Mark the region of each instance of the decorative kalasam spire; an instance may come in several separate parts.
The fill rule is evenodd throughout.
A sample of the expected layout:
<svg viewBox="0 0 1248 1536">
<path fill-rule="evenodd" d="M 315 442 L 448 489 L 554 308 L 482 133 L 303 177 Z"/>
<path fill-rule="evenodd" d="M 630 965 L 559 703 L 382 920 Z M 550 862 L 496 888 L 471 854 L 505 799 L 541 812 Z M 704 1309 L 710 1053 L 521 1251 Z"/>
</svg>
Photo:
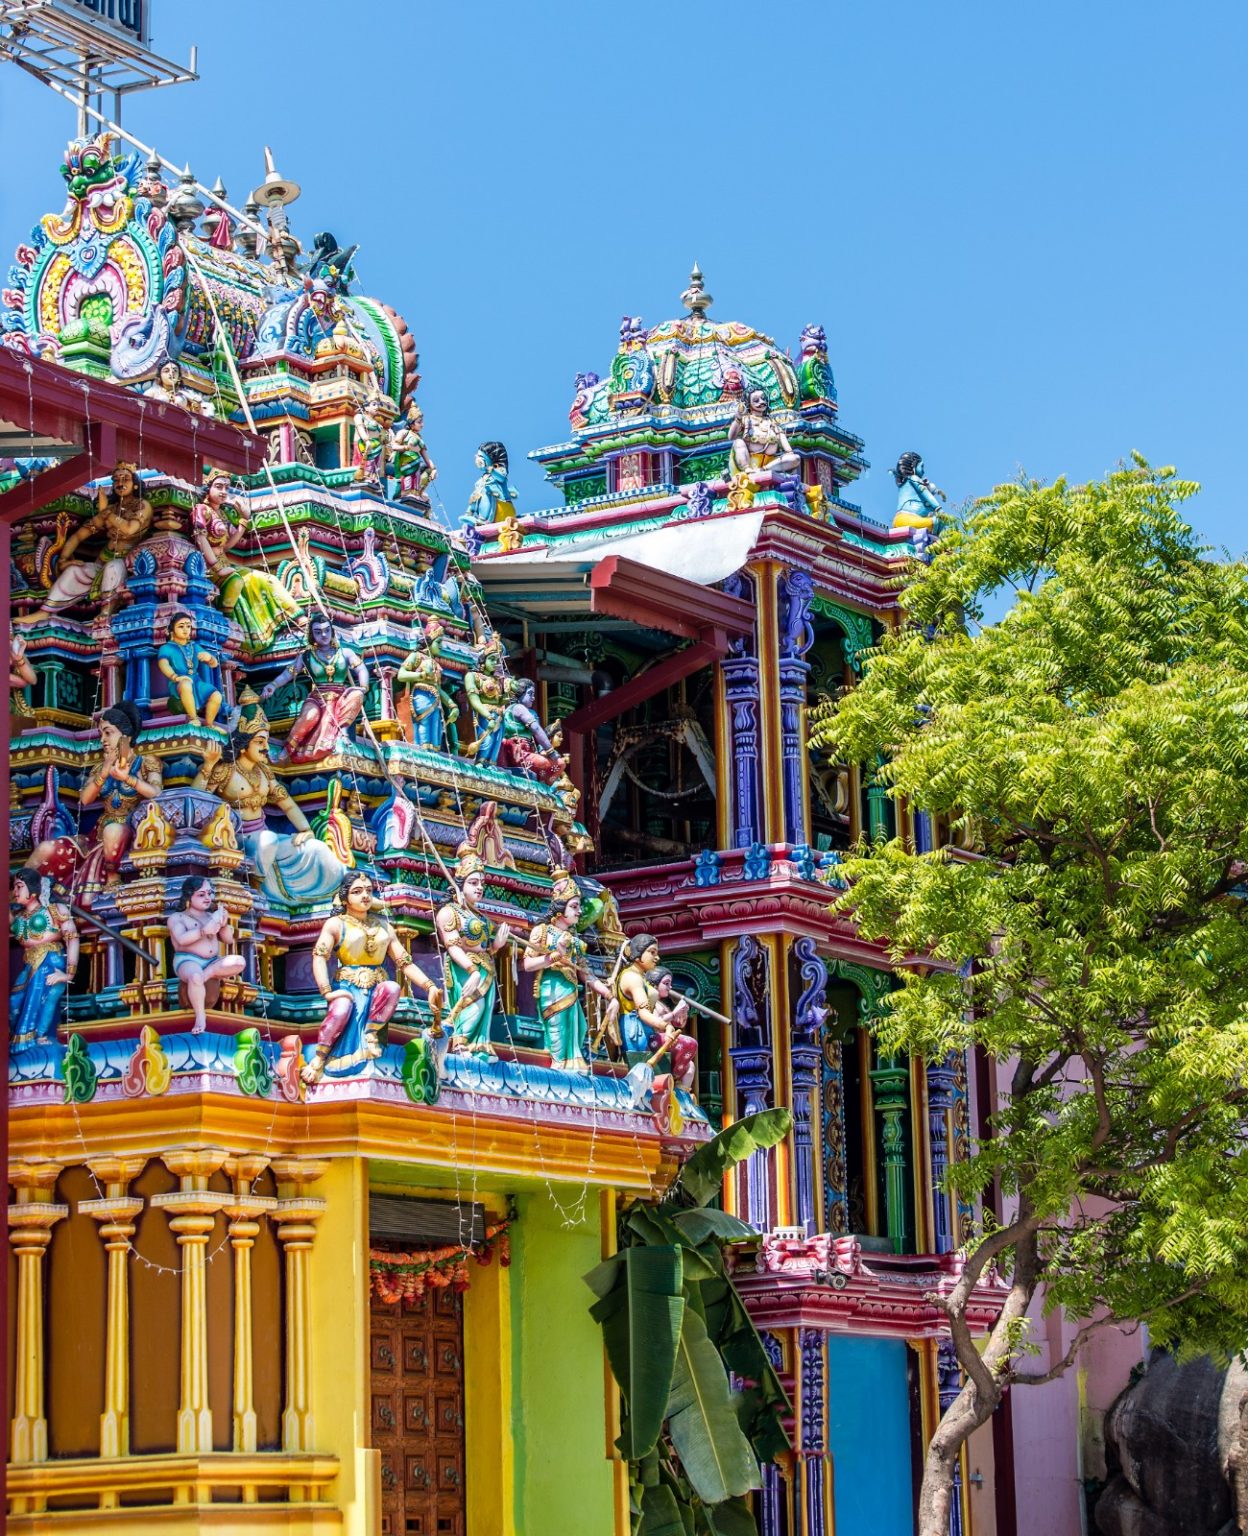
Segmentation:
<svg viewBox="0 0 1248 1536">
<path fill-rule="evenodd" d="M 189 232 L 205 210 L 205 204 L 198 194 L 196 179 L 188 163 L 181 174 L 177 191 L 167 208 L 167 215 L 179 232 Z"/>
<path fill-rule="evenodd" d="M 252 199 L 261 206 L 268 208 L 287 205 L 298 199 L 301 194 L 300 184 L 284 179 L 277 171 L 271 149 L 267 144 L 264 149 L 266 175 L 263 184 L 252 192 Z"/>
<path fill-rule="evenodd" d="M 696 261 L 692 268 L 689 287 L 681 294 L 681 302 L 694 318 L 703 319 L 713 302 L 713 297 L 705 291 L 703 275 Z"/>
</svg>

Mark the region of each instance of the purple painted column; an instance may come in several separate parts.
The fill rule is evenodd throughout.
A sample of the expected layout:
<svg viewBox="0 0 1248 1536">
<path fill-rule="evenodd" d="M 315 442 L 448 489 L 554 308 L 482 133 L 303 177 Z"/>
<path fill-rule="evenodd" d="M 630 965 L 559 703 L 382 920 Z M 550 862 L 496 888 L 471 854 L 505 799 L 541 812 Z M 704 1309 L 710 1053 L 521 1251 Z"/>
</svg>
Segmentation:
<svg viewBox="0 0 1248 1536">
<path fill-rule="evenodd" d="M 808 843 L 805 787 L 808 771 L 804 747 L 803 716 L 806 704 L 809 664 L 804 658 L 815 638 L 809 612 L 814 594 L 813 581 L 807 573 L 799 570 L 786 572 L 779 582 L 779 671 L 785 840 L 792 845 Z"/>
<path fill-rule="evenodd" d="M 817 1231 L 819 1213 L 816 1200 L 816 1159 L 818 1155 L 818 1113 L 821 1052 L 820 1038 L 827 1011 L 824 1001 L 827 983 L 827 966 L 818 954 L 814 939 L 803 937 L 794 942 L 792 954 L 798 965 L 801 988 L 794 1010 L 791 1050 L 794 1128 L 793 1132 L 794 1210 L 797 1222 L 806 1224 L 809 1232 Z"/>
<path fill-rule="evenodd" d="M 824 1401 L 825 1355 L 825 1336 L 820 1330 L 802 1329 L 799 1333 L 801 1395 L 801 1418 L 798 1462 L 801 1478 L 800 1497 L 805 1506 L 807 1529 L 813 1535 L 824 1532 L 825 1455 L 826 1451 Z"/>
<path fill-rule="evenodd" d="M 945 1338 L 939 1341 L 937 1355 L 937 1373 L 939 1406 L 942 1416 L 956 1399 L 962 1387 L 961 1373 L 952 1339 Z M 949 1536 L 963 1536 L 962 1501 L 962 1478 L 961 1457 L 955 1463 L 949 1523 Z"/>
<path fill-rule="evenodd" d="M 736 639 L 731 642 L 730 654 L 721 662 L 729 720 L 729 753 L 731 765 L 732 798 L 730 810 L 731 846 L 747 848 L 762 838 L 762 820 L 760 768 L 760 719 L 759 664 L 753 640 Z M 754 581 L 738 572 L 724 583 L 725 592 L 752 602 L 754 598 Z"/>
<path fill-rule="evenodd" d="M 734 1043 L 729 1052 L 733 1065 L 737 1118 L 772 1107 L 772 1035 L 769 1009 L 768 956 L 756 938 L 747 934 L 739 940 L 732 964 L 733 990 Z M 747 1159 L 740 1171 L 743 1218 L 760 1231 L 770 1231 L 775 1224 L 769 1153 L 757 1152 Z"/>
<path fill-rule="evenodd" d="M 932 1063 L 927 1067 L 928 1113 L 930 1153 L 930 1177 L 933 1191 L 934 1229 L 935 1252 L 950 1253 L 957 1245 L 950 1196 L 941 1186 L 949 1164 L 949 1112 L 954 1103 L 955 1071 L 954 1057 L 950 1055 L 942 1064 Z"/>
</svg>

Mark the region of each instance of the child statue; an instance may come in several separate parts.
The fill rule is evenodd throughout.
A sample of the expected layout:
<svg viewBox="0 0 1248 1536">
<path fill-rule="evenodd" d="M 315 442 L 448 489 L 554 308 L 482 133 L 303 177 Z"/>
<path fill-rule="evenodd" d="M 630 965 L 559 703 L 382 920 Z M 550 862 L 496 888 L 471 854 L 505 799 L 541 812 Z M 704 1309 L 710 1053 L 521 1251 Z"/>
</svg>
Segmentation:
<svg viewBox="0 0 1248 1536">
<path fill-rule="evenodd" d="M 178 611 L 170 618 L 167 641 L 157 651 L 157 667 L 168 682 L 168 692 L 171 703 L 185 714 L 191 725 L 214 726 L 223 701 L 223 695 L 215 680 L 207 681 L 198 675 L 201 665 L 219 673 L 220 665 L 218 657 L 195 642 L 195 621 L 189 613 Z"/>
<path fill-rule="evenodd" d="M 206 1006 L 214 1006 L 219 996 L 221 980 L 241 974 L 245 967 L 243 956 L 221 953 L 221 943 L 233 937 L 227 909 L 217 902 L 213 885 L 207 877 L 198 875 L 184 879 L 177 907 L 168 920 L 170 943 L 174 953 L 173 968 L 185 990 L 194 1016 L 192 1032 L 198 1034 L 206 1030 Z"/>
</svg>

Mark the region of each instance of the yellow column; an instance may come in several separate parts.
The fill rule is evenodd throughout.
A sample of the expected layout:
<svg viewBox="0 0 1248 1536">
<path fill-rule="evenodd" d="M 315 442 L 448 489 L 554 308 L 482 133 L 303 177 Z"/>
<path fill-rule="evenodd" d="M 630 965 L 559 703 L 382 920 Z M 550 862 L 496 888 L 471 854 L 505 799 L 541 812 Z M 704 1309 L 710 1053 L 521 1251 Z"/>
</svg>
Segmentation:
<svg viewBox="0 0 1248 1536">
<path fill-rule="evenodd" d="M 152 1206 L 166 1209 L 182 1255 L 181 1314 L 181 1388 L 177 1424 L 176 1449 L 182 1455 L 208 1454 L 213 1450 L 212 1416 L 208 1394 L 208 1359 L 206 1290 L 206 1249 L 216 1213 L 230 1200 L 228 1194 L 208 1190 L 207 1180 L 220 1169 L 227 1155 L 222 1148 L 180 1148 L 161 1155 L 163 1163 L 182 1181 L 180 1190 L 151 1197 Z M 190 1499 L 190 1491 L 182 1488 L 177 1495 L 178 1503 Z"/>
<path fill-rule="evenodd" d="M 309 1259 L 317 1224 L 327 1206 L 324 1198 L 307 1195 L 304 1187 L 324 1176 L 329 1164 L 322 1160 L 291 1158 L 274 1159 L 273 1170 L 278 1183 L 278 1198 L 274 1213 L 285 1255 L 286 1399 L 282 1419 L 283 1449 L 288 1452 L 313 1450 L 314 1427 L 311 1397 L 311 1307 Z"/>
<path fill-rule="evenodd" d="M 258 1154 L 227 1157 L 223 1166 L 234 1187 L 230 1200 L 222 1209 L 229 1222 L 229 1237 L 234 1254 L 233 1443 L 235 1452 L 255 1452 L 257 1448 L 257 1423 L 254 1402 L 254 1371 L 251 1252 L 260 1229 L 259 1218 L 275 1209 L 277 1201 L 272 1198 L 251 1194 L 252 1183 L 268 1165 L 268 1158 Z M 245 1502 L 255 1501 L 255 1489 L 244 1491 Z"/>
<path fill-rule="evenodd" d="M 95 1179 L 106 1188 L 104 1198 L 78 1202 L 78 1210 L 98 1220 L 107 1255 L 107 1307 L 104 1409 L 100 1421 L 100 1455 L 103 1459 L 129 1456 L 130 1343 L 128 1277 L 128 1260 L 136 1219 L 145 1204 L 141 1198 L 128 1196 L 129 1183 L 145 1168 L 145 1157 L 95 1159 L 88 1166 Z M 102 1507 L 116 1508 L 116 1494 L 106 1494 Z"/>
<path fill-rule="evenodd" d="M 51 1228 L 70 1213 L 68 1206 L 48 1201 L 62 1168 L 59 1164 L 34 1160 L 20 1160 L 9 1166 L 9 1179 L 16 1189 L 16 1200 L 8 1209 L 10 1240 L 17 1261 L 17 1331 L 15 1357 L 14 1416 L 11 1427 L 11 1460 L 16 1463 L 44 1462 L 48 1459 L 47 1425 L 44 1413 L 45 1389 L 44 1291 L 43 1258 L 51 1238 Z M 13 1513 L 25 1513 L 27 1500 L 15 1499 Z M 31 1500 L 32 1507 L 42 1507 L 42 1501 Z"/>
</svg>

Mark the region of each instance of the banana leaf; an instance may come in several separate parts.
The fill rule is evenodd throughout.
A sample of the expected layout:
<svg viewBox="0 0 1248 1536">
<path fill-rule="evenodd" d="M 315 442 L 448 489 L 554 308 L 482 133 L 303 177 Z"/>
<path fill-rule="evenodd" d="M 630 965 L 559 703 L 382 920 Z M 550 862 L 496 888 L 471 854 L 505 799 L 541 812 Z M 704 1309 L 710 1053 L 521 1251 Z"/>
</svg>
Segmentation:
<svg viewBox="0 0 1248 1536">
<path fill-rule="evenodd" d="M 713 1536 L 758 1536 L 756 1522 L 748 1504 L 743 1499 L 732 1499 L 706 1508 L 704 1512 L 707 1528 Z"/>
<path fill-rule="evenodd" d="M 741 1495 L 760 1485 L 758 1461 L 739 1424 L 724 1365 L 697 1311 L 686 1307 L 676 1357 L 675 1368 L 667 1409 L 669 1434 L 685 1475 L 696 1494 L 708 1505 Z"/>
<path fill-rule="evenodd" d="M 709 1236 L 721 1242 L 735 1242 L 758 1237 L 756 1230 L 738 1218 L 716 1208 L 699 1208 L 671 1213 L 668 1219 L 676 1226 L 681 1235 L 696 1246 L 702 1244 Z"/>
<path fill-rule="evenodd" d="M 677 1356 L 686 1304 L 682 1289 L 683 1266 L 680 1246 L 637 1246 L 624 1251 L 614 1287 L 591 1306 L 591 1315 L 600 1323 L 610 1365 L 627 1403 L 628 1415 L 619 1443 L 622 1455 L 631 1460 L 644 1457 L 655 1448 L 663 1423 L 675 1377 Z M 599 1266 L 586 1277 L 587 1283 L 602 1282 L 604 1266 Z"/>
<path fill-rule="evenodd" d="M 645 1488 L 641 1502 L 642 1517 L 635 1536 L 686 1536 L 686 1526 L 676 1497 L 671 1488 L 665 1485 Z"/>
<path fill-rule="evenodd" d="M 778 1108 L 758 1112 L 726 1127 L 694 1153 L 680 1175 L 676 1188 L 697 1206 L 705 1206 L 719 1194 L 725 1173 L 757 1151 L 776 1145 L 785 1138 L 793 1123 L 789 1109 Z"/>
</svg>

